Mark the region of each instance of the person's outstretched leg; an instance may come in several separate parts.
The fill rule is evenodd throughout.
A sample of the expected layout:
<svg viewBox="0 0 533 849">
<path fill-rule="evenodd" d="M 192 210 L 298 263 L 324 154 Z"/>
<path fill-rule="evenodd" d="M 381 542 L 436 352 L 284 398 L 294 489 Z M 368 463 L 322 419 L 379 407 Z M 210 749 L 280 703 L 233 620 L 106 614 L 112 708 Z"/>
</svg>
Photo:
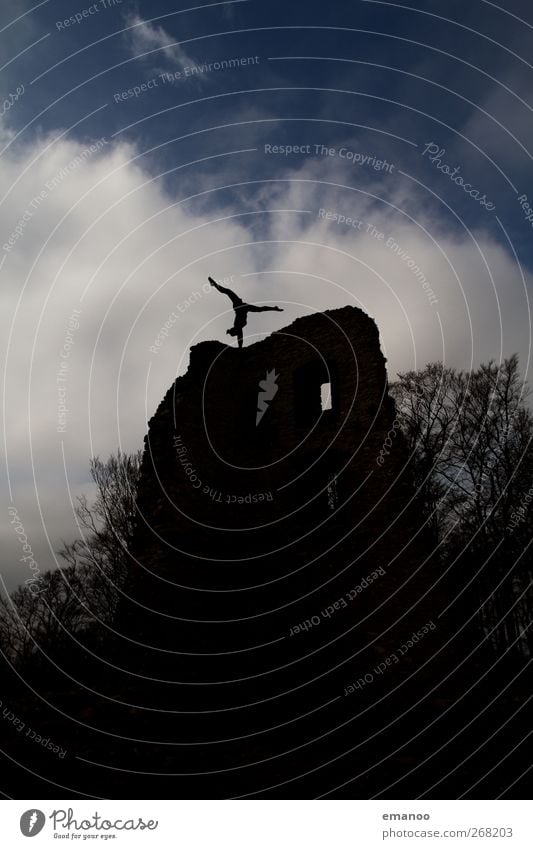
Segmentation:
<svg viewBox="0 0 533 849">
<path fill-rule="evenodd" d="M 273 311 L 283 311 L 283 308 L 276 306 L 271 307 L 269 306 L 260 306 L 248 305 L 248 311 L 252 312 Z"/>
<path fill-rule="evenodd" d="M 214 287 L 220 292 L 227 295 L 231 299 L 233 306 L 239 305 L 243 303 L 241 298 L 238 296 L 231 290 L 218 284 L 212 277 L 208 277 L 210 284 Z"/>
</svg>

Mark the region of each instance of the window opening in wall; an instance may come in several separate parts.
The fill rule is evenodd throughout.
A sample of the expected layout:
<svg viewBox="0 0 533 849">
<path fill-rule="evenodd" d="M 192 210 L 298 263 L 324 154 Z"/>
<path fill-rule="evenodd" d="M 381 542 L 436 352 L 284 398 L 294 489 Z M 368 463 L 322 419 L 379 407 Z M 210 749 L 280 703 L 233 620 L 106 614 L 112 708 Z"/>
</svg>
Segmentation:
<svg viewBox="0 0 533 849">
<path fill-rule="evenodd" d="M 321 400 L 321 408 L 323 412 L 332 409 L 331 383 L 327 382 L 321 384 L 320 388 Z"/>
</svg>

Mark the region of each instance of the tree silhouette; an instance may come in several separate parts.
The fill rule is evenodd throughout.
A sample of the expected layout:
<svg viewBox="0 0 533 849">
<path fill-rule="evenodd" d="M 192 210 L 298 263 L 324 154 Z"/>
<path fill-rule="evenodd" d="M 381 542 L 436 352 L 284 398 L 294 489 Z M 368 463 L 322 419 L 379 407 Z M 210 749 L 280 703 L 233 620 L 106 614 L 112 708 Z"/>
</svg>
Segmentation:
<svg viewBox="0 0 533 849">
<path fill-rule="evenodd" d="M 390 389 L 396 405 L 396 416 L 409 451 L 412 477 L 432 532 L 432 540 L 443 567 L 451 576 L 448 586 L 453 603 L 463 604 L 469 616 L 474 611 L 476 625 L 498 654 L 510 648 L 517 657 L 531 656 L 532 559 L 531 546 L 533 527 L 533 415 L 525 402 L 530 392 L 520 376 L 518 357 L 514 355 L 499 365 L 491 361 L 468 373 L 431 362 L 423 369 L 400 374 Z M 20 587 L 8 598 L 0 598 L 0 647 L 13 663 L 24 664 L 34 658 L 39 648 L 57 655 L 72 642 L 71 634 L 95 641 L 104 637 L 106 624 L 112 623 L 128 571 L 128 551 L 135 525 L 136 492 L 143 452 L 127 454 L 120 451 L 104 461 L 93 457 L 89 467 L 97 491 L 93 502 L 79 496 L 75 511 L 81 536 L 58 551 L 64 565 L 41 576 L 37 585 Z"/>
<path fill-rule="evenodd" d="M 105 625 L 113 619 L 127 572 L 128 548 L 134 526 L 136 489 L 142 456 L 141 450 L 129 455 L 120 451 L 103 461 L 96 457 L 90 461 L 91 476 L 97 488 L 93 504 L 84 496 L 79 497 L 75 511 L 81 536 L 73 542 L 64 545 L 59 554 L 64 564 L 56 570 L 45 572 L 32 586 L 21 586 L 8 598 L 0 597 L 0 646 L 11 663 L 26 665 L 42 651 L 57 658 L 72 648 L 72 636 L 96 641 L 105 635 Z"/>
<path fill-rule="evenodd" d="M 533 499 L 533 417 L 525 402 L 530 392 L 520 376 L 518 358 L 514 355 L 499 365 L 491 361 L 468 373 L 455 371 L 438 363 L 429 364 L 421 371 L 401 374 L 391 390 L 396 401 L 398 418 L 413 458 L 414 477 L 430 519 L 435 543 L 439 548 L 443 564 L 455 566 L 456 592 L 464 586 L 471 604 L 480 606 L 479 621 L 498 651 L 513 645 L 513 651 L 530 656 L 531 638 L 528 631 L 532 598 L 531 584 L 532 568 L 530 545 L 533 517 L 530 504 Z"/>
</svg>

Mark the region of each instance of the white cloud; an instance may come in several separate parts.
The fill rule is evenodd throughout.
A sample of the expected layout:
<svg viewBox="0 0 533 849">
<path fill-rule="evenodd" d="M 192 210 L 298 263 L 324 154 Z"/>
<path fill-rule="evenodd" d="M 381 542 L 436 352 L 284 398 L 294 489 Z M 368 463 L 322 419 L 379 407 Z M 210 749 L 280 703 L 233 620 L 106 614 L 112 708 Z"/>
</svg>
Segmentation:
<svg viewBox="0 0 533 849">
<path fill-rule="evenodd" d="M 127 15 L 127 25 L 133 28 L 128 30 L 127 37 L 132 55 L 138 57 L 144 54 L 150 54 L 145 57 L 147 61 L 157 64 L 162 55 L 169 61 L 181 67 L 187 66 L 195 63 L 180 45 L 176 43 L 177 39 L 173 37 L 161 26 L 153 24 L 143 19 L 138 13 Z M 158 53 L 151 52 L 158 51 Z"/>
<path fill-rule="evenodd" d="M 311 160 L 303 167 L 283 174 L 293 181 L 268 187 L 262 191 L 262 206 L 309 211 L 299 217 L 288 214 L 273 216 L 270 238 L 279 241 L 267 257 L 269 282 L 277 298 L 284 293 L 314 310 L 354 303 L 376 318 L 392 376 L 399 370 L 422 367 L 428 360 L 441 359 L 460 369 L 519 351 L 524 369 L 529 357 L 530 334 L 527 290 L 531 291 L 532 275 L 515 264 L 512 254 L 502 248 L 487 231 L 452 230 L 444 218 L 412 193 L 408 199 L 405 187 L 383 174 L 365 173 L 361 167 L 349 185 L 343 186 L 346 175 L 339 161 L 329 161 L 327 171 L 321 161 Z M 360 229 L 320 217 L 320 208 L 361 221 Z M 430 303 L 428 288 L 432 289 L 439 304 Z M 417 267 L 427 280 L 426 287 L 417 272 Z"/>
<path fill-rule="evenodd" d="M 88 458 L 95 453 L 106 456 L 120 446 L 129 451 L 141 446 L 146 423 L 178 372 L 186 370 L 189 345 L 208 338 L 228 340 L 223 331 L 233 323 L 227 300 L 214 291 L 201 289 L 209 273 L 219 279 L 233 275 L 236 290 L 249 301 L 272 301 L 285 307 L 285 313 L 256 316 L 249 333 L 268 333 L 309 312 L 351 303 L 363 307 L 378 323 L 391 374 L 438 358 L 462 367 L 518 350 L 524 364 L 529 344 L 528 310 L 519 274 L 509 254 L 484 233 L 458 235 L 445 229 L 440 219 L 422 211 L 414 223 L 390 206 L 347 188 L 328 189 L 321 163 L 311 163 L 289 175 L 302 182 L 278 184 L 257 196 L 257 205 L 194 214 L 187 203 L 181 204 L 145 168 L 133 145 L 107 143 L 72 167 L 89 143 L 49 137 L 5 154 L 0 161 L 0 225 L 6 242 L 24 213 L 44 190 L 43 198 L 5 258 L 0 274 L 2 356 L 6 363 L 5 395 L 7 455 L 14 499 L 36 555 L 46 569 L 53 564 L 45 529 L 53 549 L 76 533 L 66 481 L 75 494 L 87 489 Z M 4 490 L 2 544 L 9 584 L 24 579 L 17 557 L 17 542 L 7 522 L 8 493 Z M 426 276 L 439 302 L 433 306 L 412 269 L 385 243 L 390 235 Z M 360 185 L 394 203 L 397 197 L 383 176 L 359 171 Z M 319 217 L 321 207 L 364 221 L 360 230 Z M 171 313 L 178 315 L 157 355 L 149 350 Z M 66 434 L 57 433 L 59 387 L 65 389 Z M 65 382 L 57 384 L 65 339 L 71 345 Z M 385 235 L 381 240 L 365 230 L 369 223 Z M 309 210 L 299 214 L 272 210 Z"/>
<path fill-rule="evenodd" d="M 55 548 L 60 527 L 65 538 L 75 533 L 66 485 L 61 445 L 64 440 L 68 476 L 77 492 L 87 474 L 87 459 L 93 454 L 107 455 L 121 444 L 127 451 L 141 445 L 147 420 L 176 374 L 176 368 L 207 317 L 219 325 L 199 333 L 206 339 L 230 325 L 229 318 L 215 319 L 226 305 L 213 298 L 182 314 L 167 345 L 156 358 L 148 350 L 171 311 L 202 286 L 211 272 L 220 275 L 252 270 L 251 249 L 232 247 L 250 240 L 245 230 L 235 220 L 209 224 L 208 217 L 197 218 L 167 195 L 140 165 L 130 161 L 135 151 L 127 145 L 106 145 L 73 170 L 69 167 L 88 145 L 57 139 L 42 156 L 38 156 L 54 139 L 46 138 L 38 148 L 27 147 L 0 159 L 0 221 L 5 243 L 27 210 L 29 219 L 3 261 L 1 273 L 1 346 L 7 369 L 5 395 L 7 455 L 15 502 L 34 543 L 50 566 L 50 556 L 45 554 L 38 499 Z M 65 382 L 56 383 L 71 316 L 76 316 Z M 66 434 L 57 433 L 59 388 L 66 390 Z M 11 531 L 4 522 L 3 551 L 13 557 L 16 547 Z M 4 515 L 7 519 L 7 494 L 4 490 Z M 69 173 L 55 184 L 63 168 Z M 14 178 L 28 168 L 15 186 Z M 212 252 L 217 258 L 202 258 Z"/>
</svg>

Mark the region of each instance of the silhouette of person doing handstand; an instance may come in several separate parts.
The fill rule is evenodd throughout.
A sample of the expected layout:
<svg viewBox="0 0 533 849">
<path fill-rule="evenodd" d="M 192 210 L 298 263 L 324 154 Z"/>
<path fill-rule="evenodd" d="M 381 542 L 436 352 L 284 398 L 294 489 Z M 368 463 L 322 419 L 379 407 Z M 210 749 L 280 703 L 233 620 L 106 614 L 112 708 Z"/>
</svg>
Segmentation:
<svg viewBox="0 0 533 849">
<path fill-rule="evenodd" d="M 243 337 L 242 328 L 246 325 L 249 312 L 278 311 L 283 311 L 283 309 L 277 306 L 272 307 L 268 306 L 256 306 L 245 303 L 238 295 L 231 290 L 218 284 L 210 277 L 208 277 L 210 284 L 220 292 L 227 295 L 232 302 L 235 313 L 234 326 L 226 331 L 230 336 L 237 336 L 238 340 L 238 347 L 242 349 L 243 343 Z"/>
</svg>

